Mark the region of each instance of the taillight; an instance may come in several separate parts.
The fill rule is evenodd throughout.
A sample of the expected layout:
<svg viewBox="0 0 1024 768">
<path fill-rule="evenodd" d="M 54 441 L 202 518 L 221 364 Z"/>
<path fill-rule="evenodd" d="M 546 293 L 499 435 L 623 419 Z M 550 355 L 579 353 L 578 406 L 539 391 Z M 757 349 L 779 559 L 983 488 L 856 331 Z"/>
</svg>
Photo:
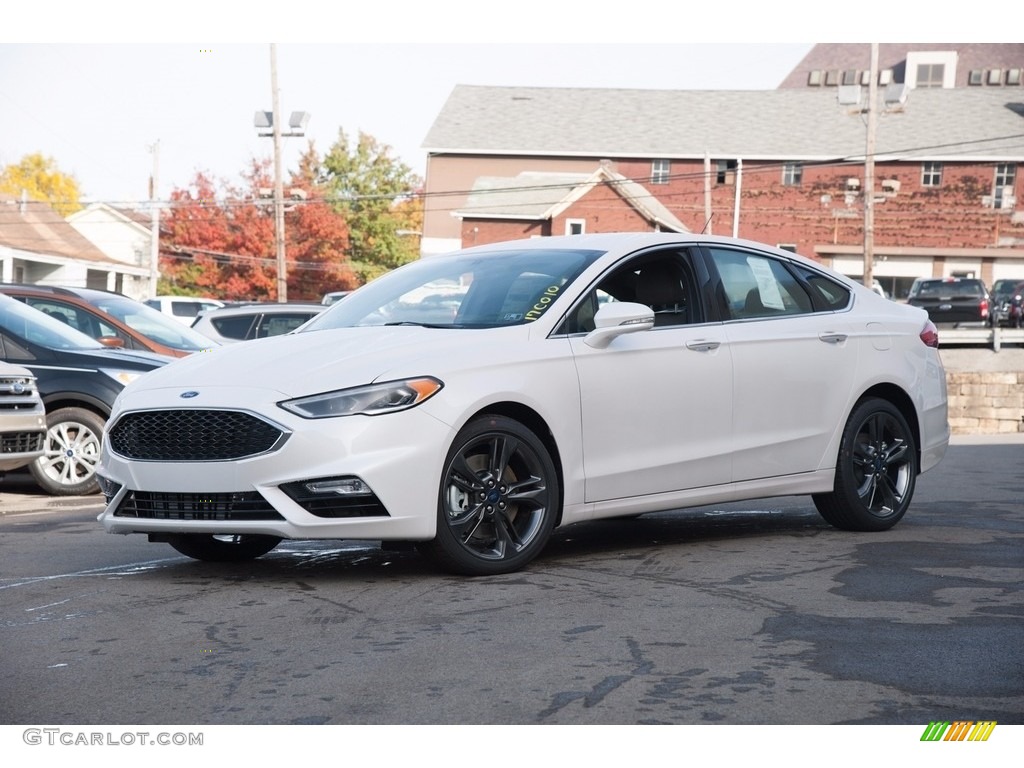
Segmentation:
<svg viewBox="0 0 1024 768">
<path fill-rule="evenodd" d="M 989 303 L 987 299 L 982 299 L 980 306 L 980 313 L 982 318 L 987 318 L 989 314 Z"/>
<path fill-rule="evenodd" d="M 927 320 L 920 334 L 920 338 L 925 345 L 934 348 L 939 348 L 939 339 L 937 327 L 935 325 L 932 321 Z"/>
</svg>

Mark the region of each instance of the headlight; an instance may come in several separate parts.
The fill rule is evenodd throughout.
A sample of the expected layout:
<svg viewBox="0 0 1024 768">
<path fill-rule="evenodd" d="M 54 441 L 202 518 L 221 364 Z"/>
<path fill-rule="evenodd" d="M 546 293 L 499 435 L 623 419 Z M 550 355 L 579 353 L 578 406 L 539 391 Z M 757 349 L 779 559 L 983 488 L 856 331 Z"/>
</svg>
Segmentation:
<svg viewBox="0 0 1024 768">
<path fill-rule="evenodd" d="M 145 372 L 130 370 L 108 369 L 100 369 L 101 372 L 112 378 L 123 386 L 126 386 L 141 376 Z"/>
<path fill-rule="evenodd" d="M 280 402 L 279 406 L 304 418 L 316 419 L 360 414 L 365 415 L 376 415 L 404 410 L 420 404 L 442 389 L 444 383 L 432 377 L 417 378 L 381 383 L 324 393 Z"/>
</svg>

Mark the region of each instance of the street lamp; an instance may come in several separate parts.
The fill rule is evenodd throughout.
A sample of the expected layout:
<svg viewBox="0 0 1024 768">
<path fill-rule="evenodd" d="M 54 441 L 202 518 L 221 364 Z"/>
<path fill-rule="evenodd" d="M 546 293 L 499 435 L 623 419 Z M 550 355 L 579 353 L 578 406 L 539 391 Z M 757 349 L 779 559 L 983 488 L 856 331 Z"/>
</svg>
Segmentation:
<svg viewBox="0 0 1024 768">
<path fill-rule="evenodd" d="M 283 134 L 281 130 L 279 99 L 279 91 L 277 81 L 276 45 L 271 43 L 272 112 L 257 111 L 253 120 L 259 136 L 272 136 L 274 156 L 274 187 L 275 243 L 277 262 L 277 294 L 278 302 L 287 303 L 287 271 L 285 251 L 284 212 L 284 200 L 281 158 L 281 137 L 302 137 L 311 115 L 306 112 L 292 112 L 289 121 L 289 131 Z"/>
</svg>

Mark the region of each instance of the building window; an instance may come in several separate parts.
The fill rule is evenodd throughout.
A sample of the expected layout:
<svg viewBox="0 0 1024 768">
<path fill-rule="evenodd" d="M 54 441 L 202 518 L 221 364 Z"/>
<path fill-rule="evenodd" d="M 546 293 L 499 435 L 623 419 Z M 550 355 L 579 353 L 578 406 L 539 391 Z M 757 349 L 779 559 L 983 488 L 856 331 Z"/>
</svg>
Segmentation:
<svg viewBox="0 0 1024 768">
<path fill-rule="evenodd" d="M 996 165 L 994 181 L 994 192 L 993 197 L 995 208 L 1003 208 L 1004 198 L 1013 198 L 1016 164 L 1004 163 Z M 1012 203 L 1007 204 L 1012 207 Z"/>
<path fill-rule="evenodd" d="M 945 68 L 945 64 L 935 63 L 929 64 L 919 64 L 917 70 L 916 87 L 921 88 L 939 88 L 943 87 Z"/>
<path fill-rule="evenodd" d="M 1002 69 L 992 69 L 988 71 L 988 77 L 987 81 L 988 85 L 1002 85 Z"/>
<path fill-rule="evenodd" d="M 1011 68 L 1007 70 L 1006 79 L 1006 85 L 1020 85 L 1022 81 L 1022 70 L 1019 68 Z"/>
<path fill-rule="evenodd" d="M 813 70 L 809 72 L 808 79 L 808 86 L 821 86 L 822 82 L 822 70 Z"/>
<path fill-rule="evenodd" d="M 585 233 L 585 220 L 581 219 L 567 219 L 565 223 L 565 235 L 580 235 Z"/>
<path fill-rule="evenodd" d="M 793 253 L 797 253 L 797 246 L 794 244 L 784 243 L 780 243 L 776 246 L 782 250 L 784 250 Z"/>
<path fill-rule="evenodd" d="M 802 176 L 802 165 L 798 163 L 787 163 L 783 166 L 782 181 L 783 185 L 788 186 L 797 186 L 801 184 Z"/>
<path fill-rule="evenodd" d="M 845 70 L 842 74 L 842 78 L 841 83 L 844 85 L 858 85 L 859 83 L 857 70 Z"/>
<path fill-rule="evenodd" d="M 825 86 L 837 86 L 839 83 L 839 77 L 840 73 L 836 70 L 830 70 L 826 72 L 825 81 Z"/>
<path fill-rule="evenodd" d="M 716 184 L 721 185 L 733 185 L 735 182 L 735 174 L 737 166 L 737 161 L 733 160 L 718 160 L 716 163 Z"/>
<path fill-rule="evenodd" d="M 668 184 L 670 173 L 670 161 L 665 159 L 661 159 L 652 161 L 651 184 Z"/>
<path fill-rule="evenodd" d="M 942 167 L 942 162 L 926 162 L 922 164 L 922 170 L 921 183 L 923 187 L 937 187 L 941 186 Z"/>
<path fill-rule="evenodd" d="M 983 71 L 979 69 L 969 71 L 968 84 L 974 86 L 978 86 L 983 84 Z"/>
</svg>

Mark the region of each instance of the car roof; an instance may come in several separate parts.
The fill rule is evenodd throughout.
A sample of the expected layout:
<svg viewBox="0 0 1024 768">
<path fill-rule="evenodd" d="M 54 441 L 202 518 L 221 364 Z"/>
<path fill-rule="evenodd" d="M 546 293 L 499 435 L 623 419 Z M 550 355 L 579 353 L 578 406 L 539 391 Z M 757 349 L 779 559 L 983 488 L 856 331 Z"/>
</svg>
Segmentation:
<svg viewBox="0 0 1024 768">
<path fill-rule="evenodd" d="M 230 314 L 269 313 L 310 310 L 317 312 L 324 311 L 327 307 L 321 304 L 311 303 L 255 303 L 235 304 L 205 311 L 202 315 L 211 315 L 222 316 Z"/>
</svg>

